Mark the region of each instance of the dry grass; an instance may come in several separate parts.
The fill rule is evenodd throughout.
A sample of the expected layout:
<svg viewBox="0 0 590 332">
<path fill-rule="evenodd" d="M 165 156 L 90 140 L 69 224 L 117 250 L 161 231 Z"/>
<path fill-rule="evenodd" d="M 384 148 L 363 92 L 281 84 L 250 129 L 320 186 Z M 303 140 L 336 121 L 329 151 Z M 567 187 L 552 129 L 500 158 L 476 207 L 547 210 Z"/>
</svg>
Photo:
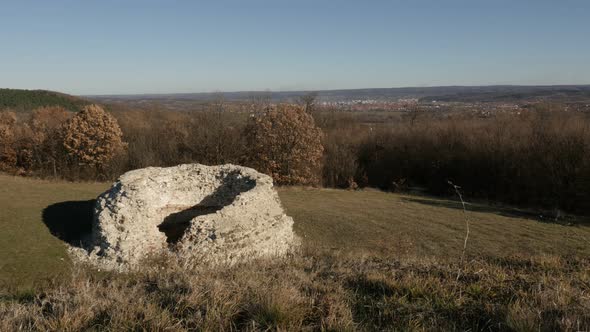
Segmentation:
<svg viewBox="0 0 590 332">
<path fill-rule="evenodd" d="M 288 213 L 294 217 L 296 232 L 304 238 L 302 252 L 282 261 L 270 262 L 263 261 L 226 268 L 207 268 L 197 271 L 179 269 L 173 261 L 161 259 L 146 264 L 144 271 L 124 274 L 101 273 L 71 264 L 62 243 L 51 235 L 41 220 L 41 209 L 56 202 L 85 200 L 93 197 L 109 185 L 97 183 L 68 183 L 0 176 L 0 282 L 0 330 L 76 331 L 81 330 L 458 330 L 590 330 L 590 230 L 583 219 L 569 217 L 570 226 L 536 220 L 520 211 L 494 208 L 486 205 L 468 205 L 471 230 L 465 266 L 459 266 L 465 228 L 460 203 L 423 197 L 383 193 L 376 191 L 349 191 L 297 188 L 280 188 L 279 193 Z M 458 268 L 463 271 L 457 280 Z"/>
<path fill-rule="evenodd" d="M 456 260 L 461 256 L 465 234 L 465 219 L 460 202 L 426 197 L 386 193 L 374 190 L 348 191 L 328 189 L 282 188 L 279 193 L 288 214 L 295 219 L 295 229 L 309 245 L 343 252 L 402 257 L 427 257 Z M 556 223 L 527 212 L 508 208 L 499 208 L 481 204 L 467 204 L 471 229 L 467 255 L 476 256 L 503 257 L 513 255 L 529 255 L 590 256 L 590 227 L 587 218 L 569 216 L 564 223 Z"/>
<path fill-rule="evenodd" d="M 142 272 L 125 274 L 99 274 L 83 269 L 76 272 L 71 280 L 58 282 L 35 294 L 4 295 L 0 301 L 0 330 L 76 331 L 81 330 L 169 330 L 173 331 L 194 330 L 216 331 L 223 330 L 423 330 L 512 330 L 525 331 L 582 330 L 590 328 L 590 260 L 568 260 L 554 256 L 527 258 L 480 260 L 471 263 L 456 281 L 457 264 L 392 258 L 350 259 L 314 252 L 274 262 L 258 262 L 226 268 L 209 268 L 196 271 L 183 270 L 169 261 L 150 262 Z"/>
</svg>

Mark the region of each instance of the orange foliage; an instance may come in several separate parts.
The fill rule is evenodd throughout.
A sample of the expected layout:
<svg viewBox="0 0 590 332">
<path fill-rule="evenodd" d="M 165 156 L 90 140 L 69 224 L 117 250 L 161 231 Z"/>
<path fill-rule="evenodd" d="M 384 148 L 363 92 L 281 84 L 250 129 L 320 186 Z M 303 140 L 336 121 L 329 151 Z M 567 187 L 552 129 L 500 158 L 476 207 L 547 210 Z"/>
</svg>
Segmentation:
<svg viewBox="0 0 590 332">
<path fill-rule="evenodd" d="M 292 105 L 279 105 L 267 109 L 263 114 L 253 117 L 246 133 L 249 149 L 250 164 L 258 170 L 272 176 L 277 184 L 290 185 L 294 184 L 315 185 L 319 184 L 323 149 L 321 141 L 323 132 L 315 124 L 313 117 L 301 107 Z"/>
<path fill-rule="evenodd" d="M 118 154 L 124 150 L 125 144 L 122 140 L 122 132 L 115 118 L 97 105 L 89 105 L 66 122 L 64 126 L 63 135 L 63 145 L 68 155 L 81 165 L 95 166 L 99 168 L 103 167 Z"/>
</svg>

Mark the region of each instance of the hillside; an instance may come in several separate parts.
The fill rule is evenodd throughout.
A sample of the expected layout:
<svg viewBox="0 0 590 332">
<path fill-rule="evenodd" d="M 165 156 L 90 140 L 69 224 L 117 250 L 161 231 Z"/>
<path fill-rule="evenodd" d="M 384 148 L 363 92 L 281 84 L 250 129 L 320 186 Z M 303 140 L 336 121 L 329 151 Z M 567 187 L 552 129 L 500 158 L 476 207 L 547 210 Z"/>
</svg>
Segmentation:
<svg viewBox="0 0 590 332">
<path fill-rule="evenodd" d="M 279 194 L 288 214 L 295 219 L 295 230 L 303 239 L 303 250 L 284 260 L 251 262 L 230 267 L 188 269 L 161 257 L 147 262 L 140 272 L 117 274 L 72 265 L 63 243 L 49 231 L 57 226 L 73 226 L 91 220 L 92 199 L 109 185 L 105 183 L 74 183 L 38 180 L 0 175 L 0 331 L 92 330 L 158 330 L 191 331 L 236 330 L 285 331 L 478 330 L 523 331 L 587 330 L 590 325 L 589 227 L 582 219 L 568 225 L 545 222 L 509 210 L 474 204 L 467 207 L 471 229 L 465 266 L 459 263 L 465 229 L 463 211 L 455 201 L 371 191 L 349 191 L 290 187 L 279 189 Z"/>
<path fill-rule="evenodd" d="M 57 92 L 42 90 L 1 89 L 0 90 L 0 110 L 5 109 L 10 109 L 17 112 L 29 111 L 39 107 L 48 106 L 61 106 L 71 111 L 77 112 L 85 105 L 89 104 L 90 102 L 81 98 Z"/>
<path fill-rule="evenodd" d="M 286 212 L 295 219 L 294 230 L 303 238 L 305 247 L 357 255 L 388 255 L 394 252 L 397 257 L 433 258 L 443 260 L 460 257 L 465 229 L 463 213 L 458 202 L 425 197 L 386 193 L 374 190 L 356 191 L 283 187 L 278 190 Z M 0 243 L 0 284 L 11 281 L 16 286 L 38 281 L 68 268 L 70 263 L 63 242 L 52 236 L 41 217 L 43 210 L 51 206 L 64 220 L 55 220 L 71 227 L 79 226 L 76 217 L 85 216 L 93 198 L 109 187 L 109 183 L 74 183 L 38 180 L 0 175 Z M 475 256 L 492 257 L 502 257 L 514 255 L 590 256 L 590 230 L 587 219 L 570 220 L 572 226 L 546 222 L 518 211 L 473 204 L 468 205 L 471 225 L 471 240 L 468 253 Z"/>
</svg>

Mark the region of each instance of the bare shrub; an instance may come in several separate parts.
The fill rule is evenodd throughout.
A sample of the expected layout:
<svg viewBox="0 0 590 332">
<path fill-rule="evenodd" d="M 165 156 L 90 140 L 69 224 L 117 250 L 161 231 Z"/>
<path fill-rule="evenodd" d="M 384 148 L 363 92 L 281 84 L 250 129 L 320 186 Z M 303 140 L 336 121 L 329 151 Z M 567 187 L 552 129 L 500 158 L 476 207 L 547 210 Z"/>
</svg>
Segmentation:
<svg viewBox="0 0 590 332">
<path fill-rule="evenodd" d="M 213 164 L 219 164 L 231 162 L 236 163 L 243 157 L 244 147 L 244 141 L 242 135 L 242 130 L 246 121 L 244 117 L 230 112 L 227 107 L 223 97 L 219 96 L 213 103 L 213 111 L 199 114 L 197 120 L 201 127 L 193 129 L 193 133 L 198 132 L 202 133 L 200 141 L 192 143 L 192 145 L 199 144 L 202 146 L 194 146 L 201 149 L 203 153 L 202 158 Z"/>
<path fill-rule="evenodd" d="M 443 195 L 451 194 L 446 181 L 461 183 L 464 192 L 470 196 L 514 204 L 541 207 L 548 210 L 559 209 L 580 212 L 587 211 L 582 200 L 589 188 L 581 189 L 588 176 L 587 166 L 590 160 L 590 121 L 586 115 L 578 113 L 565 113 L 561 109 L 545 113 L 533 111 L 516 114 L 499 115 L 485 119 L 469 117 L 459 117 L 423 119 L 412 126 L 394 123 L 382 125 L 363 141 L 359 149 L 359 169 L 368 176 L 369 185 L 386 189 L 393 189 L 392 183 L 406 177 L 409 186 L 424 188 L 432 194 Z"/>
<path fill-rule="evenodd" d="M 306 112 L 311 114 L 315 112 L 317 99 L 318 99 L 318 95 L 317 92 L 309 92 L 297 98 L 297 103 L 303 107 Z"/>
<path fill-rule="evenodd" d="M 315 185 L 320 183 L 320 172 L 323 149 L 321 142 L 322 132 L 315 124 L 313 117 L 301 107 L 292 105 L 279 105 L 266 109 L 263 113 L 253 116 L 246 130 L 246 139 L 248 146 L 248 161 L 251 166 L 264 173 L 271 175 L 277 184 L 290 185 L 294 184 Z"/>
<path fill-rule="evenodd" d="M 72 113 L 61 107 L 53 106 L 51 107 L 44 107 L 33 110 L 28 125 L 31 131 L 30 138 L 32 145 L 30 149 L 32 152 L 32 164 L 31 168 L 43 174 L 51 174 L 55 176 L 65 168 L 66 158 L 65 150 L 61 141 L 62 129 L 67 120 L 71 117 Z"/>
<path fill-rule="evenodd" d="M 17 118 L 15 113 L 10 111 L 2 111 L 0 114 L 0 171 L 12 171 L 16 167 L 17 157 L 16 152 L 13 145 L 14 143 L 14 131 L 16 124 Z"/>
<path fill-rule="evenodd" d="M 119 123 L 124 136 L 124 140 L 128 145 L 126 157 L 126 169 L 133 169 L 142 168 L 150 166 L 162 166 L 161 155 L 165 152 L 159 147 L 160 142 L 166 142 L 166 137 L 161 135 L 161 130 L 157 130 L 162 126 L 162 119 L 159 117 L 162 112 L 154 111 L 141 111 L 126 109 L 112 113 Z"/>
<path fill-rule="evenodd" d="M 357 174 L 358 165 L 357 160 L 357 147 L 346 140 L 349 140 L 342 136 L 330 136 L 324 143 L 323 180 L 323 184 L 328 187 L 347 188 L 355 186 L 355 178 Z"/>
<path fill-rule="evenodd" d="M 210 111 L 195 111 L 187 112 L 150 110 L 144 111 L 127 110 L 115 113 L 124 134 L 124 140 L 128 142 L 127 157 L 127 169 L 133 169 L 151 166 L 170 166 L 182 163 L 191 163 L 195 162 L 206 164 L 240 163 L 243 159 L 245 142 L 242 134 L 246 116 L 226 110 L 223 104 L 217 103 L 218 109 Z"/>
<path fill-rule="evenodd" d="M 52 106 L 50 107 L 43 107 L 33 110 L 30 121 L 30 125 L 31 127 L 39 137 L 38 141 L 41 142 L 43 141 L 54 132 L 58 130 L 71 116 L 71 112 L 68 112 L 65 108 L 58 106 Z"/>
<path fill-rule="evenodd" d="M 361 125 L 357 119 L 348 115 L 339 114 L 334 111 L 324 111 L 313 114 L 316 121 L 321 127 L 325 134 L 323 138 L 324 154 L 322 174 L 323 181 L 323 185 L 328 187 L 347 188 L 353 188 L 357 187 L 359 175 L 358 173 L 359 169 L 358 158 L 360 145 L 370 133 L 370 128 Z"/>
</svg>

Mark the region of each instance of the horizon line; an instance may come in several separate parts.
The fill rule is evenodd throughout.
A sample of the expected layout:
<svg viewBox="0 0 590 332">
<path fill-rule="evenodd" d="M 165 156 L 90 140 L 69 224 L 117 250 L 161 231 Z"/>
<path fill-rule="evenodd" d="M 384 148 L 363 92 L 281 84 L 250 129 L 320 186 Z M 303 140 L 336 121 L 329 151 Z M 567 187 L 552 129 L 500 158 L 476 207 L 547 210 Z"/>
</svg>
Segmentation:
<svg viewBox="0 0 590 332">
<path fill-rule="evenodd" d="M 310 90 L 306 89 L 300 90 L 273 90 L 269 89 L 263 90 L 240 90 L 220 91 L 220 90 L 196 92 L 162 92 L 128 93 L 116 93 L 94 94 L 71 94 L 72 96 L 85 97 L 134 96 L 174 95 L 224 94 L 245 93 L 302 93 L 325 92 L 344 91 L 367 90 L 409 89 L 448 88 L 466 88 L 489 87 L 562 87 L 590 87 L 590 83 L 582 83 L 580 84 L 495 84 L 473 85 L 439 85 L 417 86 L 378 87 L 374 87 L 333 89 L 324 89 Z M 66 93 L 61 91 L 40 89 L 29 89 L 32 91 L 51 91 L 59 93 Z"/>
</svg>

